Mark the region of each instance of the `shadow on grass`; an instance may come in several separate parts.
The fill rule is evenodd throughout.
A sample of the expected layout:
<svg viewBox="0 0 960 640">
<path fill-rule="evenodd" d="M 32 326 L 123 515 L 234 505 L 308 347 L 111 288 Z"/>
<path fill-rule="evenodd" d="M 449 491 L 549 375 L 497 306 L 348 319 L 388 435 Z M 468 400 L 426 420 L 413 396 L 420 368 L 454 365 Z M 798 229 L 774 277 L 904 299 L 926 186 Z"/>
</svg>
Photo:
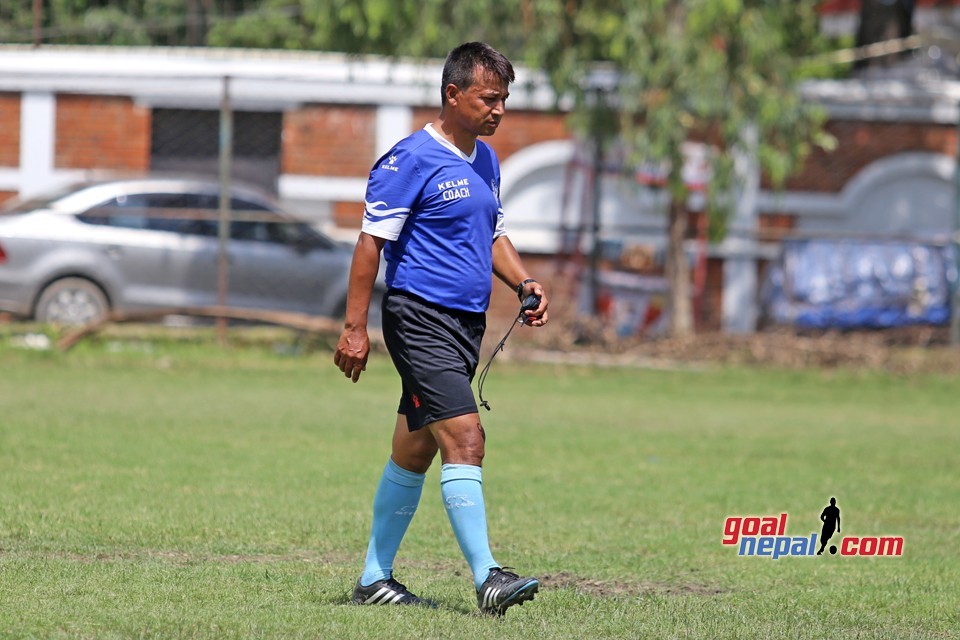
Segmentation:
<svg viewBox="0 0 960 640">
<path fill-rule="evenodd" d="M 478 609 L 468 607 L 461 603 L 450 604 L 439 599 L 427 597 L 422 597 L 427 604 L 421 606 L 424 608 L 473 616 L 485 616 Z M 348 593 L 339 593 L 337 594 L 326 594 L 317 598 L 318 602 L 326 605 L 356 607 L 360 607 L 364 606 L 352 602 L 352 594 Z M 373 604 L 367 608 L 376 608 Z"/>
<path fill-rule="evenodd" d="M 597 580 L 580 577 L 567 572 L 562 572 L 552 575 L 545 575 L 540 579 L 543 586 L 546 590 L 561 589 L 571 589 L 590 596 L 600 597 L 636 596 L 649 594 L 666 595 L 693 595 L 710 596 L 722 594 L 724 590 L 712 585 L 707 585 L 693 581 L 675 584 L 648 582 L 633 582 L 613 580 Z"/>
</svg>

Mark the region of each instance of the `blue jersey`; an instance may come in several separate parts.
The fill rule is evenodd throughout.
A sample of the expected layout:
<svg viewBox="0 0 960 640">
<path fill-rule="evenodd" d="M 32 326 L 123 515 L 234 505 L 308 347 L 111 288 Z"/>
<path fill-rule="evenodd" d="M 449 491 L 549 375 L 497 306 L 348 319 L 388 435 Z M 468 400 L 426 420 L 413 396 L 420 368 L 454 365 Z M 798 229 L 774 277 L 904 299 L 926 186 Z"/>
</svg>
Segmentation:
<svg viewBox="0 0 960 640">
<path fill-rule="evenodd" d="M 492 245 L 495 238 L 504 233 L 503 216 L 499 198 L 500 173 L 496 155 L 488 145 L 478 139 L 472 156 L 467 156 L 428 126 L 401 141 L 374 165 L 367 184 L 365 212 L 362 227 L 363 232 L 385 239 L 386 281 L 388 287 L 406 291 L 443 307 L 472 312 L 485 312 L 489 303 L 492 283 Z"/>
</svg>

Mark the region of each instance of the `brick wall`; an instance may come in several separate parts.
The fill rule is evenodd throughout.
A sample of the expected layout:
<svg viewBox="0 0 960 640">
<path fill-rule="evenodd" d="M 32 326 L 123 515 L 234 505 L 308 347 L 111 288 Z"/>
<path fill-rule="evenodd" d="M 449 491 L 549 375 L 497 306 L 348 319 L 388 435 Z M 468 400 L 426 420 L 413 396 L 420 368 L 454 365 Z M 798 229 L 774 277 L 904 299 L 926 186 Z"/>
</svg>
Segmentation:
<svg viewBox="0 0 960 640">
<path fill-rule="evenodd" d="M 542 142 L 554 140 L 564 140 L 570 138 L 570 133 L 566 126 L 566 118 L 564 114 L 550 114 L 539 112 L 519 110 L 512 110 L 508 108 L 499 128 L 495 135 L 481 138 L 494 149 L 501 163 L 511 155 L 527 146 Z M 434 121 L 440 112 L 438 108 L 418 108 L 413 110 L 412 122 L 414 131 L 421 129 L 426 123 Z"/>
<path fill-rule="evenodd" d="M 62 169 L 88 168 L 95 169 L 148 170 L 150 165 L 151 112 L 128 98 L 63 94 L 57 96 L 55 167 Z M 287 174 L 365 178 L 376 155 L 376 105 L 310 105 L 284 113 L 280 170 Z M 815 150 L 802 172 L 788 181 L 785 189 L 837 193 L 859 172 L 878 159 L 905 152 L 932 152 L 954 157 L 957 146 L 957 129 L 951 124 L 834 120 L 825 128 L 838 139 L 838 150 L 832 153 Z M 524 148 L 545 141 L 570 139 L 565 115 L 509 108 L 497 135 L 483 139 L 493 147 L 502 162 Z M 576 302 L 569 278 L 557 272 L 558 264 L 553 256 L 528 255 L 524 257 L 528 270 L 544 283 L 551 295 L 554 327 L 576 318 Z M 20 154 L 21 95 L 0 92 L 0 167 L 18 167 Z M 720 325 L 722 294 L 722 261 L 711 258 L 707 264 L 706 289 L 700 308 L 700 326 L 712 329 Z M 490 311 L 490 334 L 501 334 L 518 306 L 515 294 L 496 280 Z M 796 220 L 791 211 L 772 211 L 760 216 L 757 229 L 764 240 L 775 240 L 793 230 Z M 332 220 L 339 226 L 359 228 L 363 205 L 359 202 L 331 202 Z M 414 131 L 437 118 L 440 108 L 438 103 L 412 109 L 412 127 Z M 16 195 L 10 192 L 0 192 L 0 202 Z"/>
<path fill-rule="evenodd" d="M 130 98 L 62 94 L 57 96 L 56 121 L 57 138 L 56 142 L 55 163 L 56 168 L 77 169 L 100 169 L 146 171 L 150 165 L 150 109 L 137 106 Z"/>
<path fill-rule="evenodd" d="M 791 215 L 780 213 L 766 213 L 758 217 L 758 234 L 762 240 L 778 240 L 790 234 L 796 228 L 796 217 Z"/>
<path fill-rule="evenodd" d="M 344 228 L 353 228 L 358 229 L 361 227 L 364 210 L 364 204 L 361 202 L 350 202 L 338 201 L 332 203 L 332 220 L 336 226 Z"/>
<path fill-rule="evenodd" d="M 554 140 L 565 140 L 571 137 L 565 123 L 565 116 L 561 114 L 548 114 L 539 112 L 512 110 L 508 109 L 496 134 L 483 140 L 493 147 L 501 163 L 514 153 L 526 147 L 537 143 Z"/>
<path fill-rule="evenodd" d="M 358 177 L 366 176 L 375 160 L 376 108 L 372 106 L 349 105 L 345 106 L 313 105 L 285 113 L 283 127 L 283 141 L 281 171 L 289 174 Z"/>
<path fill-rule="evenodd" d="M 19 166 L 20 148 L 19 144 L 20 132 L 20 98 L 19 94 L 2 93 L 0 97 L 0 166 L 9 167 Z"/>
<path fill-rule="evenodd" d="M 439 114 L 440 110 L 439 105 L 436 107 L 419 107 L 412 109 L 412 117 L 411 122 L 412 128 L 411 133 L 423 128 L 428 123 L 435 121 Z"/>
<path fill-rule="evenodd" d="M 375 138 L 375 109 L 365 107 L 322 107 L 316 106 L 297 112 L 287 113 L 284 126 L 284 172 L 304 174 L 366 177 L 374 160 Z M 510 112 L 495 137 L 483 138 L 495 148 L 501 161 L 524 146 L 567 136 L 562 117 L 523 112 Z M 339 227 L 360 228 L 364 208 L 361 203 L 335 201 L 332 205 L 332 220 Z M 411 133 L 422 129 L 424 125 L 435 120 L 439 112 L 438 108 L 421 107 L 413 109 Z M 505 124 L 515 116 L 517 122 L 511 126 Z M 316 140 L 327 140 L 325 144 Z"/>
<path fill-rule="evenodd" d="M 956 154 L 957 135 L 955 125 L 884 122 L 833 121 L 826 126 L 826 130 L 838 139 L 837 150 L 831 154 L 817 149 L 808 159 L 802 172 L 788 181 L 786 189 L 797 190 L 839 192 L 849 180 L 869 164 L 886 156 L 907 152 L 927 152 L 940 153 L 952 157 Z"/>
<path fill-rule="evenodd" d="M 554 327 L 558 332 L 561 327 L 575 319 L 577 315 L 575 301 L 570 294 L 569 288 L 564 286 L 557 273 L 557 260 L 554 256 L 527 255 L 522 258 L 527 271 L 543 285 L 550 301 L 549 322 L 547 327 Z M 516 318 L 519 307 L 518 295 L 494 276 L 491 300 L 487 315 L 487 337 L 485 347 L 492 348 L 508 328 L 511 320 Z"/>
</svg>

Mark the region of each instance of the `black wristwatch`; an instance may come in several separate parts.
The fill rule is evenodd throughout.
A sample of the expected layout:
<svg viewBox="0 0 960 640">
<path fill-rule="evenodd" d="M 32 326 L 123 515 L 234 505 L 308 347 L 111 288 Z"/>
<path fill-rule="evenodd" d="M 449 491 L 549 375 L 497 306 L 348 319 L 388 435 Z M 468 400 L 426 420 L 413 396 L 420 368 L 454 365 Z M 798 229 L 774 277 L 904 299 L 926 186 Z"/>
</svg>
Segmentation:
<svg viewBox="0 0 960 640">
<path fill-rule="evenodd" d="M 517 286 L 516 290 L 518 298 L 522 301 L 524 296 L 523 295 L 523 290 L 524 286 L 530 283 L 537 282 L 535 279 L 530 278 L 523 281 Z"/>
</svg>

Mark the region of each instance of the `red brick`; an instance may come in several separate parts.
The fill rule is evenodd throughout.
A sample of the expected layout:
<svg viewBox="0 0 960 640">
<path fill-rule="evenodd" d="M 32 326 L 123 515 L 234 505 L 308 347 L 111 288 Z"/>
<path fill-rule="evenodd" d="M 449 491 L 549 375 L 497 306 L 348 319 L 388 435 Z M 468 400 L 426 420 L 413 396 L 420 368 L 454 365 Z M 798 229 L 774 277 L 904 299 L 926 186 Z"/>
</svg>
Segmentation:
<svg viewBox="0 0 960 640">
<path fill-rule="evenodd" d="M 362 177 L 368 174 L 372 164 L 375 160 L 376 114 L 375 107 L 359 105 L 341 106 L 313 105 L 285 114 L 283 126 L 282 172 L 291 174 Z"/>
<path fill-rule="evenodd" d="M 412 109 L 412 128 L 411 133 L 423 128 L 426 124 L 434 122 L 438 117 L 440 110 L 439 106 L 435 107 L 420 107 Z"/>
<path fill-rule="evenodd" d="M 107 169 L 131 171 L 146 171 L 150 165 L 150 110 L 136 105 L 130 98 L 62 94 L 57 96 L 55 166 L 59 168 L 88 169 Z"/>
<path fill-rule="evenodd" d="M 808 158 L 802 171 L 787 181 L 786 188 L 796 190 L 839 192 L 861 170 L 871 163 L 886 156 L 909 152 L 928 152 L 954 156 L 956 152 L 957 135 L 955 126 L 919 123 L 885 122 L 833 121 L 825 127 L 838 141 L 837 149 L 831 153 L 817 150 Z"/>
<path fill-rule="evenodd" d="M 20 132 L 21 122 L 20 115 L 21 111 L 19 94 L 0 93 L 0 166 L 11 167 L 19 166 L 20 148 Z"/>
<path fill-rule="evenodd" d="M 500 161 L 506 160 L 509 156 L 525 147 L 542 142 L 554 140 L 565 140 L 570 138 L 570 133 L 566 126 L 566 117 L 562 114 L 553 114 L 529 111 L 516 111 L 508 109 L 496 134 L 484 140 L 490 144 L 496 152 Z"/>
<path fill-rule="evenodd" d="M 796 217 L 792 215 L 781 213 L 765 213 L 758 218 L 758 229 L 760 238 L 764 240 L 778 240 L 788 235 L 796 226 Z"/>
<path fill-rule="evenodd" d="M 496 134 L 490 137 L 484 137 L 483 140 L 492 146 L 501 162 L 524 147 L 546 141 L 570 139 L 570 135 L 564 115 L 521 110 L 512 110 L 508 108 Z M 435 121 L 439 113 L 439 108 L 418 108 L 413 110 L 413 131 L 420 129 L 426 124 Z"/>
<path fill-rule="evenodd" d="M 336 226 L 346 228 L 354 228 L 358 229 L 361 227 L 364 210 L 364 205 L 360 202 L 351 202 L 339 201 L 332 203 L 332 218 Z"/>
</svg>

